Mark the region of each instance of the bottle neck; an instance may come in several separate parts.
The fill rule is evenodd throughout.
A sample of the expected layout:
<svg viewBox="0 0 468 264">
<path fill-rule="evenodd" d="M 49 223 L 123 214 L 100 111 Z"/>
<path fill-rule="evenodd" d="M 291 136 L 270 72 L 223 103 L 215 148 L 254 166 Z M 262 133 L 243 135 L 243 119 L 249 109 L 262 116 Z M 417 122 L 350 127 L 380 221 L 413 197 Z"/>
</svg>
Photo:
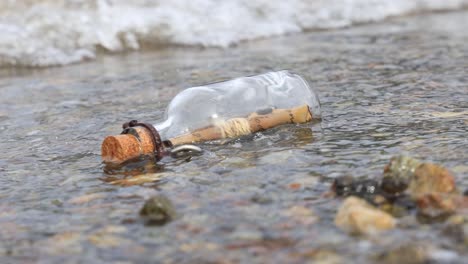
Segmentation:
<svg viewBox="0 0 468 264">
<path fill-rule="evenodd" d="M 154 126 L 155 128 L 160 134 L 163 139 L 167 139 L 165 133 L 170 126 L 171 126 L 172 122 L 173 121 L 169 118 L 167 119 L 161 123 L 155 124 Z"/>
</svg>

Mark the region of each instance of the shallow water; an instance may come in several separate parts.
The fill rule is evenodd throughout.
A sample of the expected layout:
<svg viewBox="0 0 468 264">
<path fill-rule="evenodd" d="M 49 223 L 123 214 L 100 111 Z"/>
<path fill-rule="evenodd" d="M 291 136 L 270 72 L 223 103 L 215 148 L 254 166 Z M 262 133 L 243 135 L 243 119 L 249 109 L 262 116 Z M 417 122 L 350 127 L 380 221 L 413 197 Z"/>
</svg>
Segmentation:
<svg viewBox="0 0 468 264">
<path fill-rule="evenodd" d="M 413 244 L 429 247 L 436 262 L 462 263 L 468 261 L 467 248 L 442 233 L 440 224 L 401 227 L 377 237 L 352 237 L 333 226 L 334 214 L 341 200 L 321 198 L 334 177 L 345 175 L 378 179 L 391 156 L 403 153 L 428 161 L 440 163 L 452 170 L 462 191 L 468 188 L 468 128 L 468 50 L 467 11 L 396 19 L 383 23 L 335 31 L 309 33 L 247 43 L 228 49 L 169 48 L 156 51 L 103 56 L 91 62 L 59 68 L 36 69 L 4 68 L 0 70 L 0 209 L 0 263 L 116 262 L 120 260 L 141 263 L 163 260 L 168 263 L 199 262 L 299 262 L 326 258 L 340 262 L 351 259 L 361 263 L 373 262 L 376 255 L 400 245 Z M 203 144 L 204 153 L 188 162 L 164 159 L 158 168 L 148 163 L 145 167 L 147 184 L 121 187 L 118 182 L 134 172 L 108 174 L 100 161 L 100 143 L 105 136 L 119 133 L 122 123 L 134 118 L 151 122 L 161 121 L 163 112 L 170 99 L 185 87 L 279 69 L 289 69 L 306 76 L 319 94 L 322 104 L 323 121 L 319 123 L 297 126 L 283 126 L 251 137 L 222 144 Z M 138 214 L 146 198 L 156 194 L 164 194 L 173 202 L 179 215 L 176 220 L 162 227 L 146 227 Z"/>
</svg>

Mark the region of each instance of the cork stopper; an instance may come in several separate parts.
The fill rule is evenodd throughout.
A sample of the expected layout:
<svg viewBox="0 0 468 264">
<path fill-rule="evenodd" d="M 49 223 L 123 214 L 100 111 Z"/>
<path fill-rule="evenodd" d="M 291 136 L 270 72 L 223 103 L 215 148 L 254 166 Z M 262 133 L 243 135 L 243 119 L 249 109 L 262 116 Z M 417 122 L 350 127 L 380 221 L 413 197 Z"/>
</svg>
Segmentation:
<svg viewBox="0 0 468 264">
<path fill-rule="evenodd" d="M 106 137 L 103 142 L 101 148 L 101 154 L 103 162 L 121 163 L 127 160 L 138 157 L 141 155 L 145 155 L 153 153 L 155 148 L 152 141 L 150 132 L 146 128 L 142 127 L 133 127 L 129 134 L 125 134 L 110 136 Z"/>
</svg>

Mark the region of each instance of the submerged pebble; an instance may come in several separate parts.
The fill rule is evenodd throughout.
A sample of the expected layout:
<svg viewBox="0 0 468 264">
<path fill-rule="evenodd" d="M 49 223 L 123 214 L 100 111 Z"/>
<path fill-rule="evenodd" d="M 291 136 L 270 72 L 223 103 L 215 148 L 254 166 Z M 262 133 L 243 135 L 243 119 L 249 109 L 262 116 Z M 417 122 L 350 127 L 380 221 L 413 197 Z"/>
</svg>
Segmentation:
<svg viewBox="0 0 468 264">
<path fill-rule="evenodd" d="M 172 220 L 176 217 L 176 212 L 173 206 L 171 201 L 166 197 L 162 195 L 158 195 L 151 198 L 146 201 L 144 205 L 140 211 L 140 215 L 145 219 L 148 225 L 163 225 Z"/>
<path fill-rule="evenodd" d="M 376 259 L 378 263 L 393 264 L 399 264 L 403 263 L 412 264 L 426 263 L 429 259 L 427 249 L 425 246 L 414 244 L 406 244 L 382 253 L 377 256 Z"/>
</svg>

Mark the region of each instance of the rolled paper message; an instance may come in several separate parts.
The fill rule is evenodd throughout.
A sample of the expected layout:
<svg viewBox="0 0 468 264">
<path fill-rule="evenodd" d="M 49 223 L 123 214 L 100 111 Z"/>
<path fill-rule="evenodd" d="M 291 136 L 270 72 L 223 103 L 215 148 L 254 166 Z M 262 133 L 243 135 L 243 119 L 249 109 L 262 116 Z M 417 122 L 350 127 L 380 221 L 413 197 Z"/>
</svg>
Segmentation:
<svg viewBox="0 0 468 264">
<path fill-rule="evenodd" d="M 233 138 L 261 131 L 284 124 L 293 123 L 305 123 L 311 121 L 312 116 L 307 105 L 304 105 L 299 107 L 290 109 L 273 109 L 272 112 L 264 115 L 254 113 L 245 118 L 235 118 L 210 126 L 196 130 L 190 133 L 175 137 L 170 140 L 173 145 L 180 145 L 227 138 Z"/>
<path fill-rule="evenodd" d="M 234 138 L 275 127 L 283 124 L 302 123 L 310 122 L 312 119 L 312 115 L 307 105 L 303 105 L 298 107 L 289 109 L 274 109 L 270 112 L 265 114 L 253 113 L 244 118 L 234 118 L 219 122 L 215 122 L 215 124 L 169 139 L 170 145 L 174 146 L 228 138 Z M 101 149 L 102 151 L 102 159 L 106 162 L 121 163 L 127 160 L 138 157 L 141 155 L 147 155 L 153 153 L 155 149 L 151 136 L 151 132 L 147 129 L 143 127 L 132 127 L 130 133 L 114 136 L 109 136 L 103 141 Z"/>
</svg>

